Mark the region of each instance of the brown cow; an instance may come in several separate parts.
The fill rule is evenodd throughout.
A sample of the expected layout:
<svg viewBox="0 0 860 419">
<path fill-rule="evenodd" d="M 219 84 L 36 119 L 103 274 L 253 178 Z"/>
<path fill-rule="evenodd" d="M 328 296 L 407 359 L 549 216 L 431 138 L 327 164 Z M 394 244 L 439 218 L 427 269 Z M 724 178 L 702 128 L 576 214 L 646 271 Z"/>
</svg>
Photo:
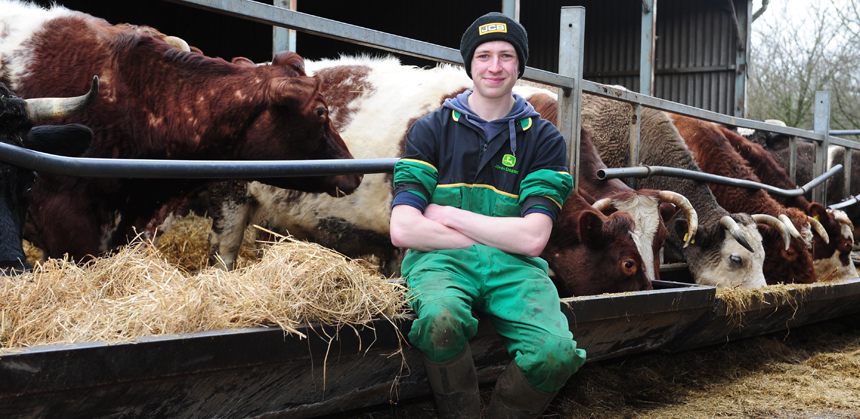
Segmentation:
<svg viewBox="0 0 860 419">
<path fill-rule="evenodd" d="M 850 254 L 853 244 L 853 226 L 845 213 L 839 210 L 827 209 L 821 204 L 808 201 L 804 196 L 788 197 L 772 195 L 775 200 L 786 206 L 800 209 L 812 218 L 809 223 L 815 228 L 824 229 L 823 233 L 818 233 L 813 236 L 812 250 L 813 261 L 817 277 L 821 279 L 826 278 L 837 280 L 857 278 L 858 274 L 850 259 Z M 796 189 L 798 185 L 790 179 L 784 168 L 780 167 L 772 155 L 759 144 L 751 141 L 735 132 L 720 126 L 720 131 L 726 139 L 747 162 L 756 175 L 763 183 L 789 190 Z"/>
<path fill-rule="evenodd" d="M 4 51 L 0 79 L 12 85 L 22 97 L 71 96 L 83 92 L 83 84 L 69 84 L 67 80 L 85 80 L 99 74 L 102 84 L 99 101 L 87 112 L 64 121 L 87 125 L 94 131 L 94 141 L 87 157 L 158 159 L 241 160 L 334 159 L 352 157 L 330 121 L 327 105 L 320 93 L 320 78 L 300 76 L 302 57 L 293 56 L 294 65 L 272 66 L 250 69 L 222 60 L 180 50 L 130 25 L 115 26 L 92 16 L 55 6 L 48 10 L 24 2 L 1 0 L 0 5 L 4 12 L 3 33 L 17 33 L 15 37 L 0 37 L 0 50 Z M 32 219 L 48 255 L 56 258 L 68 253 L 78 260 L 123 244 L 136 233 L 152 233 L 183 197 L 208 182 L 201 180 L 113 179 L 76 178 L 43 174 L 33 191 Z M 276 186 L 337 195 L 350 193 L 360 184 L 360 175 L 299 178 L 260 179 Z"/>
<path fill-rule="evenodd" d="M 763 242 L 765 252 L 764 273 L 768 284 L 783 282 L 813 283 L 817 281 L 810 251 L 812 237 L 808 215 L 795 208 L 786 208 L 773 199 L 764 190 L 756 190 L 709 183 L 710 188 L 720 205 L 728 211 L 755 214 L 765 214 L 782 219 L 792 232 L 790 246 L 786 248 L 783 236 L 776 231 L 762 230 Z M 723 176 L 760 182 L 746 162 L 734 149 L 721 133 L 717 125 L 710 122 L 675 114 L 668 114 L 702 171 Z"/>
</svg>

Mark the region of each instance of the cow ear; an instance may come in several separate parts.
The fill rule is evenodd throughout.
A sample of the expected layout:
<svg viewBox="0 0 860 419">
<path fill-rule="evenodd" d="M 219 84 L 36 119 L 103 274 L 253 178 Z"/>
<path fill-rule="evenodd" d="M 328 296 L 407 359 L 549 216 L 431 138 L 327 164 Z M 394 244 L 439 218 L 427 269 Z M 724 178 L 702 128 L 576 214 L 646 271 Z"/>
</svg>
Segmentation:
<svg viewBox="0 0 860 419">
<path fill-rule="evenodd" d="M 808 215 L 814 218 L 818 221 L 823 223 L 823 218 L 828 218 L 827 212 L 825 207 L 821 204 L 816 202 L 812 202 L 807 209 L 807 215 Z"/>
<path fill-rule="evenodd" d="M 583 211 L 579 219 L 579 229 L 581 241 L 588 246 L 593 248 L 601 246 L 605 239 L 604 224 L 603 218 L 595 211 Z"/>
<path fill-rule="evenodd" d="M 271 101 L 276 104 L 289 107 L 300 110 L 304 109 L 312 103 L 314 99 L 318 97 L 321 86 L 322 79 L 317 76 L 311 77 L 302 76 L 298 77 L 280 77 L 271 81 L 269 95 Z"/>
<path fill-rule="evenodd" d="M 25 147 L 32 150 L 53 154 L 71 157 L 78 157 L 84 154 L 89 148 L 93 139 L 93 133 L 88 127 L 77 124 L 70 124 L 66 125 L 49 125 L 33 127 L 29 132 L 24 142 Z"/>
<path fill-rule="evenodd" d="M 273 66 L 282 66 L 296 72 L 290 76 L 306 76 L 305 67 L 305 63 L 303 57 L 292 51 L 281 51 L 274 55 L 272 63 Z"/>
<path fill-rule="evenodd" d="M 675 239 L 683 243 L 686 242 L 686 235 L 688 231 L 688 224 L 686 219 L 684 216 L 674 217 L 674 212 L 673 214 L 674 219 L 671 217 L 669 217 L 669 221 L 667 221 L 667 225 L 672 225 L 672 230 L 671 228 L 670 234 L 674 236 Z M 663 204 L 661 204 L 661 218 L 663 215 Z M 699 233 L 695 236 L 699 237 Z"/>
<path fill-rule="evenodd" d="M 659 204 L 659 213 L 662 220 L 664 224 L 668 224 L 675 214 L 680 209 L 673 204 L 666 202 Z"/>
<path fill-rule="evenodd" d="M 245 57 L 235 57 L 231 60 L 232 64 L 233 64 L 245 67 L 255 68 L 256 67 L 256 63 L 255 63 L 251 60 Z"/>
</svg>

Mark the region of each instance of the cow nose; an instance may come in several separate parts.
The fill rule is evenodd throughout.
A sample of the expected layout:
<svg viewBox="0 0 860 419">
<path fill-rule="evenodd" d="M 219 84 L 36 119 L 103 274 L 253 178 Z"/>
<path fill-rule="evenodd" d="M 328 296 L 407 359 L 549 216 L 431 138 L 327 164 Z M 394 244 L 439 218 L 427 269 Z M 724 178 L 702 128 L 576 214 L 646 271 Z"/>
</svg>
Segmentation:
<svg viewBox="0 0 860 419">
<path fill-rule="evenodd" d="M 729 258 L 730 263 L 734 266 L 742 266 L 743 264 L 743 260 L 740 256 L 736 255 L 731 255 Z"/>
</svg>

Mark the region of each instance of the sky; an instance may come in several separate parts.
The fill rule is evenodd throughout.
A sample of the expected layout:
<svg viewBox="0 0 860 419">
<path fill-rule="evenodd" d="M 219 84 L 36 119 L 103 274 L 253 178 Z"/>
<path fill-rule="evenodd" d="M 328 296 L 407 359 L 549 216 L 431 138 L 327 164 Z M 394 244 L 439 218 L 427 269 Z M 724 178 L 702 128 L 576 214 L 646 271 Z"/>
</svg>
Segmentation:
<svg viewBox="0 0 860 419">
<path fill-rule="evenodd" d="M 805 18 L 811 14 L 812 5 L 819 4 L 830 10 L 835 9 L 834 3 L 838 4 L 845 3 L 846 0 L 770 0 L 767 9 L 759 19 L 752 23 L 753 27 L 753 33 L 751 41 L 755 44 L 759 35 L 756 29 L 776 24 L 784 25 L 786 23 L 780 22 L 785 15 L 793 26 L 802 25 Z M 761 8 L 762 0 L 753 0 L 752 8 L 753 14 Z M 782 14 L 782 8 L 785 8 L 787 13 Z"/>
</svg>

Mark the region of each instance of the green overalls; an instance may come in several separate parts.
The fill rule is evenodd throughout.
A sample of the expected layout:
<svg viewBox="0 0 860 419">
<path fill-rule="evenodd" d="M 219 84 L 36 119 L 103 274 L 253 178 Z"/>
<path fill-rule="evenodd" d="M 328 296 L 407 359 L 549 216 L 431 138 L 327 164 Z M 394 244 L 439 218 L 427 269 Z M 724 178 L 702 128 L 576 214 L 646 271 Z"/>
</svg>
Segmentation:
<svg viewBox="0 0 860 419">
<path fill-rule="evenodd" d="M 412 326 L 409 338 L 431 362 L 441 362 L 451 359 L 462 351 L 467 340 L 476 334 L 478 322 L 472 310 L 487 314 L 497 333 L 503 337 L 509 353 L 534 387 L 545 392 L 556 392 L 585 361 L 585 351 L 576 347 L 566 317 L 561 313 L 558 293 L 548 276 L 548 265 L 543 259 L 507 253 L 484 245 L 474 245 L 469 248 L 423 252 L 409 250 L 402 264 L 402 274 L 408 285 L 412 308 L 418 317 Z M 502 126 L 490 142 L 486 141 L 484 131 L 469 121 L 446 101 L 446 106 L 423 117 L 414 124 L 407 135 L 404 157 L 396 164 L 394 174 L 395 206 L 401 193 L 410 193 L 422 198 L 424 202 L 451 206 L 489 216 L 518 217 L 535 210 L 555 217 L 572 190 L 572 179 L 566 168 L 566 144 L 556 128 L 533 111 L 512 124 Z M 515 145 L 512 150 L 509 132 L 515 132 Z"/>
</svg>

